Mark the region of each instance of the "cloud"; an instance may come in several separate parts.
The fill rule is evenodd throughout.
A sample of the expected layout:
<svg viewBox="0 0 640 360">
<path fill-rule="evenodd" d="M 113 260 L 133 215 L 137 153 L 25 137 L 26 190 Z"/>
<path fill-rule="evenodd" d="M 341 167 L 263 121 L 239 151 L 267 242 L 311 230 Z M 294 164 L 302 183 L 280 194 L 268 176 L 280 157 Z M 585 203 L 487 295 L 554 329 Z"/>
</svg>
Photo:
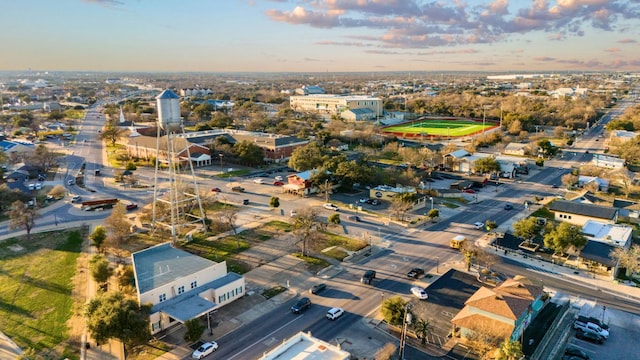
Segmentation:
<svg viewBox="0 0 640 360">
<path fill-rule="evenodd" d="M 614 47 L 610 47 L 612 48 L 608 48 L 603 51 L 607 52 L 612 53 L 620 52 L 621 50 L 620 48 Z"/>
<path fill-rule="evenodd" d="M 572 37 L 582 37 L 593 29 L 611 32 L 620 31 L 624 20 L 640 20 L 640 5 L 639 1 L 615 0 L 535 0 L 531 2 L 499 0 L 477 5 L 469 5 L 462 1 L 406 0 L 291 0 L 295 5 L 292 10 L 267 9 L 266 14 L 273 21 L 326 29 L 365 29 L 372 35 L 371 41 L 383 47 L 404 48 L 425 48 L 429 47 L 503 42 L 515 38 L 522 38 L 523 34 L 540 32 L 552 34 L 548 38 L 564 42 Z M 285 6 L 290 3 L 277 2 Z"/>
<path fill-rule="evenodd" d="M 634 44 L 638 42 L 634 39 L 629 38 L 625 38 L 618 41 L 617 42 L 621 44 Z"/>
<path fill-rule="evenodd" d="M 125 5 L 124 1 L 114 0 L 81 0 L 84 2 L 88 3 L 92 3 L 107 7 L 121 6 Z"/>
<path fill-rule="evenodd" d="M 557 59 L 550 57 L 534 57 L 532 60 L 540 62 L 549 62 L 554 61 Z"/>
</svg>

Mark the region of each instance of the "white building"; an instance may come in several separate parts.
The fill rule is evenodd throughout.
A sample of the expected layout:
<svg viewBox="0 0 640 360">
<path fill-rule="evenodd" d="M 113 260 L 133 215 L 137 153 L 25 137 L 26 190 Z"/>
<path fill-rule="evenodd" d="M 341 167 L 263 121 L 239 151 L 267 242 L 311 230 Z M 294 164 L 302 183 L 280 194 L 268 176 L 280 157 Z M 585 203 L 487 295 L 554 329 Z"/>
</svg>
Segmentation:
<svg viewBox="0 0 640 360">
<path fill-rule="evenodd" d="M 181 324 L 191 319 L 207 315 L 212 311 L 241 298 L 245 293 L 245 277 L 232 272 L 227 272 L 226 262 L 217 263 L 175 248 L 169 243 L 164 243 L 132 254 L 132 260 L 139 304 L 153 304 L 150 316 L 151 333 L 154 334 L 176 324 Z"/>
<path fill-rule="evenodd" d="M 351 358 L 351 354 L 329 343 L 316 338 L 306 333 L 300 332 L 290 338 L 283 341 L 283 343 L 272 350 L 264 354 L 259 360 L 283 360 L 287 359 L 304 360 L 347 360 Z"/>
<path fill-rule="evenodd" d="M 298 96 L 290 96 L 290 107 L 295 111 L 320 113 L 337 115 L 348 109 L 354 109 L 367 108 L 374 112 L 376 117 L 382 115 L 383 111 L 383 102 L 381 98 L 366 96 L 348 96 L 325 94 L 316 94 L 318 95 Z"/>
<path fill-rule="evenodd" d="M 616 157 L 599 154 L 594 154 L 592 159 L 591 164 L 597 167 L 604 168 L 615 169 L 619 169 L 624 168 L 625 164 L 624 160 Z"/>
<path fill-rule="evenodd" d="M 578 178 L 578 185 L 579 187 L 583 187 L 587 185 L 588 184 L 593 183 L 597 184 L 597 191 L 604 192 L 608 192 L 609 186 L 609 181 L 598 177 L 581 175 Z"/>
<path fill-rule="evenodd" d="M 587 220 L 582 228 L 582 232 L 589 241 L 596 241 L 607 244 L 628 249 L 631 245 L 632 241 L 632 229 L 630 226 L 613 224 L 591 220 Z"/>
</svg>

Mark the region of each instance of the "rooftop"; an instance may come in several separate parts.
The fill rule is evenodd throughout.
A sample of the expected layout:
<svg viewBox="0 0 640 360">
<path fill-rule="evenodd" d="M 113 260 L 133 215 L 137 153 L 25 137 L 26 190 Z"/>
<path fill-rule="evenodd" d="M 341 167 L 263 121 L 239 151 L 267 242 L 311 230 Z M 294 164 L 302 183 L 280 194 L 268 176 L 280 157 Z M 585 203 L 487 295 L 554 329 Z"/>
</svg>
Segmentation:
<svg viewBox="0 0 640 360">
<path fill-rule="evenodd" d="M 346 360 L 352 358 L 348 352 L 342 350 L 338 347 L 313 337 L 309 334 L 300 331 L 299 333 L 286 340 L 279 346 L 262 356 L 259 360 Z"/>
<path fill-rule="evenodd" d="M 629 239 L 631 239 L 632 233 L 632 228 L 624 225 L 614 225 L 591 220 L 588 220 L 582 228 L 582 233 L 586 236 L 590 237 L 593 240 L 604 242 L 618 246 L 625 246 Z"/>
<path fill-rule="evenodd" d="M 590 204 L 585 204 L 562 200 L 555 200 L 549 208 L 552 211 L 568 213 L 603 219 L 612 220 L 616 218 L 617 213 L 617 209 L 614 208 Z"/>
</svg>

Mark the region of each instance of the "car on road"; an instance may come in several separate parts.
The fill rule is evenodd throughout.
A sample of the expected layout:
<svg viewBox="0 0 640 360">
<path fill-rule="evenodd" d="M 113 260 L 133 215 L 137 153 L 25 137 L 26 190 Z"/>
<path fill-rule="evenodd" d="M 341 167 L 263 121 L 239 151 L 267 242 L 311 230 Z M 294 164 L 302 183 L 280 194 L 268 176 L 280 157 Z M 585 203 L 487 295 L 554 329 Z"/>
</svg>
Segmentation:
<svg viewBox="0 0 640 360">
<path fill-rule="evenodd" d="M 77 203 L 81 202 L 81 196 L 77 195 L 74 195 L 71 200 L 72 203 Z"/>
<path fill-rule="evenodd" d="M 376 199 L 369 199 L 365 202 L 368 204 L 370 204 L 376 206 L 380 204 L 380 201 Z"/>
<path fill-rule="evenodd" d="M 219 188 L 215 187 L 210 190 L 213 192 L 221 192 L 221 189 Z"/>
<path fill-rule="evenodd" d="M 281 181 L 274 181 L 273 184 L 275 186 L 282 186 L 285 184 Z"/>
<path fill-rule="evenodd" d="M 70 187 L 71 186 L 75 185 L 75 181 L 72 179 L 71 179 L 67 181 L 67 183 Z"/>
<path fill-rule="evenodd" d="M 564 355 L 569 356 L 577 357 L 581 359 L 588 360 L 590 359 L 589 355 L 583 350 L 573 346 L 570 346 L 565 349 L 564 354 Z"/>
<path fill-rule="evenodd" d="M 325 283 L 321 283 L 313 286 L 309 290 L 311 294 L 317 294 L 322 291 L 326 289 L 326 285 Z"/>
<path fill-rule="evenodd" d="M 325 203 L 323 206 L 323 208 L 330 210 L 337 211 L 339 211 L 339 209 L 336 205 L 329 203 Z"/>
<path fill-rule="evenodd" d="M 475 190 L 471 189 L 463 189 L 462 192 L 471 194 L 475 194 L 476 192 Z"/>
<path fill-rule="evenodd" d="M 210 342 L 207 342 L 203 343 L 200 347 L 193 352 L 191 357 L 195 359 L 202 359 L 216 351 L 218 348 L 218 344 L 214 341 Z"/>
<path fill-rule="evenodd" d="M 355 215 L 350 215 L 349 217 L 348 215 L 348 220 L 359 222 L 361 222 L 361 218 L 359 216 Z"/>
<path fill-rule="evenodd" d="M 239 186 L 234 186 L 233 188 L 232 186 L 232 191 L 237 192 L 243 192 L 246 190 L 243 187 Z"/>
<path fill-rule="evenodd" d="M 364 284 L 370 285 L 372 282 L 376 277 L 376 271 L 374 270 L 368 270 L 362 275 L 361 279 L 361 283 Z"/>
<path fill-rule="evenodd" d="M 412 268 L 407 274 L 408 277 L 411 278 L 417 279 L 423 276 L 425 272 L 424 271 L 423 269 L 419 268 Z"/>
<path fill-rule="evenodd" d="M 247 205 L 251 202 L 250 201 L 249 199 L 243 199 L 243 205 Z"/>
<path fill-rule="evenodd" d="M 360 198 L 358 202 L 361 203 L 367 203 L 369 199 L 367 198 Z"/>
<path fill-rule="evenodd" d="M 311 307 L 311 302 L 309 298 L 305 297 L 304 297 L 295 302 L 294 304 L 291 308 L 291 312 L 295 314 L 299 314 L 303 311 Z"/>
<path fill-rule="evenodd" d="M 330 320 L 335 320 L 344 314 L 344 310 L 341 308 L 335 307 L 333 308 L 332 308 L 327 311 L 326 318 Z"/>
<path fill-rule="evenodd" d="M 412 287 L 411 289 L 411 293 L 419 299 L 422 300 L 424 300 L 428 298 L 428 295 L 424 289 L 420 287 Z"/>
<path fill-rule="evenodd" d="M 504 210 L 512 210 L 513 208 L 514 207 L 510 204 L 507 204 L 504 206 Z"/>
<path fill-rule="evenodd" d="M 584 331 L 580 329 L 579 328 L 576 332 L 575 337 L 579 339 L 598 344 L 602 344 L 604 342 L 604 338 L 600 335 L 596 333 L 589 331 Z"/>
<path fill-rule="evenodd" d="M 484 227 L 484 223 L 480 222 L 477 222 L 473 223 L 473 225 L 474 229 L 479 230 L 483 228 Z"/>
<path fill-rule="evenodd" d="M 138 205 L 134 203 L 131 203 L 126 205 L 126 210 L 133 210 L 138 208 Z"/>
<path fill-rule="evenodd" d="M 297 211 L 295 210 L 291 210 L 290 213 L 290 217 L 296 217 L 297 215 Z"/>
<path fill-rule="evenodd" d="M 552 186 L 550 187 L 554 188 L 558 188 L 560 187 L 556 184 L 552 184 Z"/>
<path fill-rule="evenodd" d="M 276 176 L 274 179 L 277 181 L 283 181 L 283 177 L 281 176 Z"/>
<path fill-rule="evenodd" d="M 252 181 L 257 184 L 262 184 L 264 183 L 264 179 L 260 178 L 257 178 Z"/>
</svg>

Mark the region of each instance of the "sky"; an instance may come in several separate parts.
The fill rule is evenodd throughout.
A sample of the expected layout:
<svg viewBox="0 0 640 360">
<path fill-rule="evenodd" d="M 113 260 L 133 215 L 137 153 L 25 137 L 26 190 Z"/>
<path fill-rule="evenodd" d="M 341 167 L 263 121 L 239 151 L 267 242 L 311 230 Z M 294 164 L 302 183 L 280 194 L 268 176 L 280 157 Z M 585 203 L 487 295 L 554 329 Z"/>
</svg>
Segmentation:
<svg viewBox="0 0 640 360">
<path fill-rule="evenodd" d="M 600 71 L 640 71 L 640 0 L 269 0 L 16 0 L 0 2 L 0 70 L 78 71 L 209 72 L 366 72 L 393 71 L 478 71 L 501 72 Z"/>
</svg>

